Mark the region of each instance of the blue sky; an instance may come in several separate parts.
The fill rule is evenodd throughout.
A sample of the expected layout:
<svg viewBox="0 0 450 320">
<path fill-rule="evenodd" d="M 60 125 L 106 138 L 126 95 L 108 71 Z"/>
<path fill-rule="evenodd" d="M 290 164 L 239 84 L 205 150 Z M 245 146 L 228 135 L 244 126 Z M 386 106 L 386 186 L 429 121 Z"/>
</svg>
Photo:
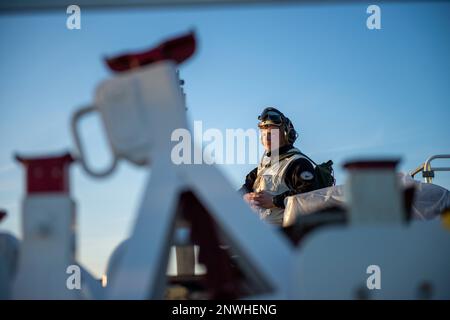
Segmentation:
<svg viewBox="0 0 450 320">
<path fill-rule="evenodd" d="M 307 6 L 285 5 L 201 7 L 161 9 L 140 9 L 93 11 L 81 9 L 82 30 L 67 30 L 66 25 L 67 14 L 63 8 L 60 12 L 0 16 L 0 36 L 2 47 L 0 55 L 0 207 L 7 209 L 9 216 L 0 227 L 20 236 L 20 203 L 24 193 L 23 171 L 13 160 L 13 153 L 34 154 L 56 153 L 73 148 L 68 125 L 72 112 L 91 101 L 96 85 L 111 75 L 102 63 L 102 57 L 133 50 L 148 48 L 166 38 L 195 29 L 199 44 L 196 54 L 181 67 L 181 76 L 185 81 L 189 121 L 202 120 L 204 128 L 255 128 L 259 111 L 268 105 L 275 105 L 291 118 L 301 135 L 297 146 L 319 162 L 334 159 L 338 183 L 345 182 L 345 172 L 340 168 L 346 160 L 358 157 L 401 157 L 400 171 L 410 171 L 432 154 L 450 153 L 450 36 L 450 3 L 381 4 L 382 30 L 366 29 L 367 4 Z M 90 178 L 76 164 L 71 171 L 73 198 L 77 201 L 79 258 L 98 276 L 103 273 L 111 250 L 128 234 L 145 182 L 145 171 L 122 162 L 116 172 L 108 178 L 100 180 Z M 82 126 L 91 160 L 99 166 L 108 162 L 108 155 L 98 119 L 93 117 Z M 253 165 L 223 165 L 222 169 L 236 188 Z M 434 183 L 450 188 L 450 173 L 440 173 Z"/>
</svg>

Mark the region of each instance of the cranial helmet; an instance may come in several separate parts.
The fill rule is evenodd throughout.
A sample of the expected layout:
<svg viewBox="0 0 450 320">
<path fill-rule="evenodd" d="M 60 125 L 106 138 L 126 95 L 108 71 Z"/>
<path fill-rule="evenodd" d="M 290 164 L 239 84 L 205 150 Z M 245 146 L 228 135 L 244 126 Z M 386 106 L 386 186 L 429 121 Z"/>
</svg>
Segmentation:
<svg viewBox="0 0 450 320">
<path fill-rule="evenodd" d="M 298 134 L 289 118 L 285 117 L 284 114 L 277 109 L 273 107 L 266 107 L 258 117 L 259 122 L 258 123 L 258 127 L 262 127 L 270 125 L 278 126 L 283 128 L 284 135 L 287 140 L 290 144 L 294 143 L 298 137 Z"/>
</svg>

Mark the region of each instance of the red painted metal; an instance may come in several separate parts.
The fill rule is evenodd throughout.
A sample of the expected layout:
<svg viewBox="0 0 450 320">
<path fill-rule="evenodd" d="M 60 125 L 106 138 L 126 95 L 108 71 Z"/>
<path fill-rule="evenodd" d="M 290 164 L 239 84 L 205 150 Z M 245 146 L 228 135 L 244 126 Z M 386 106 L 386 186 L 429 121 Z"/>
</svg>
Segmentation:
<svg viewBox="0 0 450 320">
<path fill-rule="evenodd" d="M 74 162 L 74 158 L 68 153 L 59 156 L 51 157 L 45 157 L 27 158 L 16 155 L 16 159 L 25 166 L 26 172 L 26 188 L 27 194 L 50 192 L 53 193 L 69 193 L 69 167 L 72 162 Z"/>
<path fill-rule="evenodd" d="M 108 66 L 112 71 L 119 72 L 129 71 L 128 70 L 160 61 L 171 60 L 179 64 L 186 60 L 195 52 L 196 44 L 194 33 L 192 33 L 166 41 L 154 48 L 140 53 L 128 53 L 112 58 L 106 58 L 105 61 Z"/>
</svg>

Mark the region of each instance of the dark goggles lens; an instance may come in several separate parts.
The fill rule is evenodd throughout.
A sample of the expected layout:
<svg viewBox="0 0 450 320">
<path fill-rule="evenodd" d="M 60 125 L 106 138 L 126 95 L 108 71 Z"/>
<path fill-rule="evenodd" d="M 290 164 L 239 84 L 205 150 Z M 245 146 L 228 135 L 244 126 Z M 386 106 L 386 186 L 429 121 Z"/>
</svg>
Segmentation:
<svg viewBox="0 0 450 320">
<path fill-rule="evenodd" d="M 282 116 L 278 113 L 273 111 L 269 111 L 262 114 L 258 117 L 258 120 L 263 123 L 265 122 L 269 122 L 277 125 L 281 125 L 282 123 Z"/>
</svg>

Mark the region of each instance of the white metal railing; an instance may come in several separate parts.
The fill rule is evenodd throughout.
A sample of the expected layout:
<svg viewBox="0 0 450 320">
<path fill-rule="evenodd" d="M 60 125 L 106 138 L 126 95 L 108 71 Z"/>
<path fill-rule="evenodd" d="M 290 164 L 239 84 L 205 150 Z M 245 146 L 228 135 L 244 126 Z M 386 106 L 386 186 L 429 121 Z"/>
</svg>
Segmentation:
<svg viewBox="0 0 450 320">
<path fill-rule="evenodd" d="M 422 172 L 422 175 L 425 183 L 432 183 L 432 179 L 433 179 L 435 175 L 434 172 L 437 171 L 450 171 L 450 167 L 432 167 L 431 164 L 432 160 L 439 159 L 450 159 L 450 154 L 442 154 L 438 155 L 433 155 L 426 159 L 425 163 L 424 163 L 409 173 L 413 178 L 417 173 Z"/>
</svg>

